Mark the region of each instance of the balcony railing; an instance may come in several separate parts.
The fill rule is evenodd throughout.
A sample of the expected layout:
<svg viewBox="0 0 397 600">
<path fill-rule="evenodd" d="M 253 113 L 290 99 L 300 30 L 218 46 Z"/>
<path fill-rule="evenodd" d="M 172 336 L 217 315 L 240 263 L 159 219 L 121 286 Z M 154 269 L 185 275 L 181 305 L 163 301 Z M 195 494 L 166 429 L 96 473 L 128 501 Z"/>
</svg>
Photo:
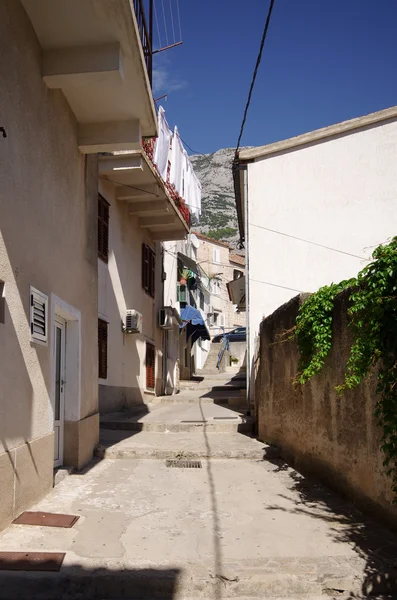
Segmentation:
<svg viewBox="0 0 397 600">
<path fill-rule="evenodd" d="M 134 8 L 137 21 L 140 37 L 145 59 L 147 71 L 150 83 L 152 86 L 152 62 L 153 50 L 152 46 L 153 34 L 153 0 L 148 0 L 149 8 L 149 24 L 147 21 L 145 13 L 144 0 L 134 0 Z"/>
</svg>

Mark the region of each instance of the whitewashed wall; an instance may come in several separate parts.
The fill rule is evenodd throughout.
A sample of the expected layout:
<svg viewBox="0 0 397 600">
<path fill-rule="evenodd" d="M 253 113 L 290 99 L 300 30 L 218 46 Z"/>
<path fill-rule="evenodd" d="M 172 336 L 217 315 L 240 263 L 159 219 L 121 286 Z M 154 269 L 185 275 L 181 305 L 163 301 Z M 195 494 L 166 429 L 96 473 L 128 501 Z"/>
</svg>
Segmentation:
<svg viewBox="0 0 397 600">
<path fill-rule="evenodd" d="M 397 234 L 397 122 L 394 120 L 358 130 L 317 143 L 260 159 L 248 165 L 248 229 L 250 325 L 250 343 L 251 357 L 260 321 L 300 291 L 313 292 L 323 285 L 354 276 L 365 265 L 375 247 Z M 352 256 L 321 247 L 317 244 L 358 256 Z M 290 235 L 314 242 L 309 243 L 288 237 Z M 284 234 L 268 231 L 264 227 Z"/>
</svg>

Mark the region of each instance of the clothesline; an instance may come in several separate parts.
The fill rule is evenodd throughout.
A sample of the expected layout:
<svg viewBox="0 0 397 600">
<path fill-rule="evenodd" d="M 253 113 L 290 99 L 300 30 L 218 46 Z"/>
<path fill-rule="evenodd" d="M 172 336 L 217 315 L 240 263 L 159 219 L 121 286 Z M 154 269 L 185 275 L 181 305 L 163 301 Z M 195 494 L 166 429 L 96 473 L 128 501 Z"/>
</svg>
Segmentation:
<svg viewBox="0 0 397 600">
<path fill-rule="evenodd" d="M 155 143 L 153 159 L 163 180 L 171 183 L 189 208 L 198 221 L 201 214 L 201 195 L 202 187 L 195 173 L 176 126 L 172 132 L 165 118 L 165 111 L 161 105 L 158 111 L 158 137 Z"/>
</svg>

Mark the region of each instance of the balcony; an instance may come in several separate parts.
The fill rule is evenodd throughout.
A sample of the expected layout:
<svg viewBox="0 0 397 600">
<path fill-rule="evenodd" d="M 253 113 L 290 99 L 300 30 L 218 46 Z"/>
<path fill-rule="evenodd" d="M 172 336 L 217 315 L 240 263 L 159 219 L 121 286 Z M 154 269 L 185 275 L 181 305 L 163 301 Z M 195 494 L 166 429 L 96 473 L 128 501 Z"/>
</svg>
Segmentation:
<svg viewBox="0 0 397 600">
<path fill-rule="evenodd" d="M 151 89 L 152 53 L 150 25 L 146 19 L 143 0 L 78 0 L 21 0 L 35 31 L 42 49 L 42 77 L 49 88 L 62 90 L 78 122 L 78 145 L 82 153 L 109 152 L 141 148 L 141 136 L 157 136 L 157 119 Z"/>
<path fill-rule="evenodd" d="M 107 179 L 116 186 L 116 199 L 121 202 L 127 202 L 129 206 L 129 214 L 138 218 L 139 227 L 149 230 L 153 241 L 167 241 L 184 239 L 189 230 L 190 213 L 182 200 L 175 200 L 143 148 L 131 152 L 118 154 L 104 154 L 99 156 L 99 176 Z"/>
</svg>

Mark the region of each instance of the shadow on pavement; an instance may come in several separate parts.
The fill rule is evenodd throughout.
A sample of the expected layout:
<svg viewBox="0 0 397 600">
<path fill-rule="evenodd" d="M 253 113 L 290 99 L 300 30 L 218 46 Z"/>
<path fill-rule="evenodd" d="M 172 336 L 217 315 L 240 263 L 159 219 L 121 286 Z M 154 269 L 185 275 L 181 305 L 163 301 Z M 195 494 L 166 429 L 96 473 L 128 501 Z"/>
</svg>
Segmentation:
<svg viewBox="0 0 397 600">
<path fill-rule="evenodd" d="M 264 459 L 276 467 L 273 472 L 282 473 L 288 479 L 286 487 L 298 494 L 298 499 L 294 500 L 295 506 L 292 510 L 277 505 L 267 506 L 267 510 L 283 511 L 298 515 L 303 514 L 312 518 L 325 521 L 331 525 L 332 535 L 335 541 L 350 544 L 361 558 L 365 560 L 364 578 L 361 587 L 361 594 L 357 596 L 349 590 L 345 590 L 350 600 L 364 596 L 376 597 L 383 594 L 397 599 L 397 535 L 387 529 L 381 524 L 363 513 L 341 496 L 312 479 L 306 477 L 294 470 L 281 458 L 276 456 L 276 448 L 273 456 L 267 452 Z M 290 497 L 280 496 L 290 500 Z"/>
<path fill-rule="evenodd" d="M 59 573 L 37 572 L 33 573 L 10 572 L 0 571 L 0 600 L 8 600 L 13 597 L 22 600 L 55 600 L 99 600 L 117 599 L 140 600 L 153 599 L 170 600 L 174 599 L 177 592 L 178 582 L 181 573 L 180 569 L 152 568 L 138 569 L 102 567 L 85 569 L 79 564 L 62 567 Z"/>
</svg>

